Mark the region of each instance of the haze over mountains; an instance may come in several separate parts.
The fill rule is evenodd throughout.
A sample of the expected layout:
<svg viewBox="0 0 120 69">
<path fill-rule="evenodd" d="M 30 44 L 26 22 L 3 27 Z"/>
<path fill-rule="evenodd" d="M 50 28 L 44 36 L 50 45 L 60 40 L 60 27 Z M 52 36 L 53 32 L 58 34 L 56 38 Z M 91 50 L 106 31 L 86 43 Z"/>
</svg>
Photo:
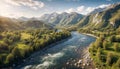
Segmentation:
<svg viewBox="0 0 120 69">
<path fill-rule="evenodd" d="M 20 29 L 33 28 L 40 28 L 44 26 L 44 27 L 48 27 L 50 28 L 51 26 L 55 27 L 53 26 L 58 27 L 64 27 L 77 26 L 79 28 L 90 28 L 94 29 L 95 27 L 96 29 L 103 28 L 107 28 L 105 29 L 113 27 L 117 28 L 118 26 L 119 28 L 120 22 L 119 24 L 120 20 L 120 3 L 116 3 L 118 4 L 114 4 L 109 6 L 105 8 L 100 8 L 96 9 L 89 14 L 90 15 L 85 15 L 79 14 L 75 12 L 68 13 L 64 12 L 60 14 L 54 12 L 54 13 L 49 14 L 45 14 L 42 16 L 38 18 L 31 18 L 21 17 L 17 19 L 15 19 L 4 17 L 1 16 L 0 19 L 0 29 L 3 30 L 11 30 L 16 29 L 16 30 Z"/>
<path fill-rule="evenodd" d="M 25 20 L 14 19 L 6 17 L 2 17 L 1 15 L 0 20 L 0 31 L 9 30 L 20 30 L 29 29 L 42 28 L 46 28 L 51 29 L 52 27 L 51 26 L 46 24 L 43 22 L 39 20 L 30 19 L 23 21 Z"/>
</svg>

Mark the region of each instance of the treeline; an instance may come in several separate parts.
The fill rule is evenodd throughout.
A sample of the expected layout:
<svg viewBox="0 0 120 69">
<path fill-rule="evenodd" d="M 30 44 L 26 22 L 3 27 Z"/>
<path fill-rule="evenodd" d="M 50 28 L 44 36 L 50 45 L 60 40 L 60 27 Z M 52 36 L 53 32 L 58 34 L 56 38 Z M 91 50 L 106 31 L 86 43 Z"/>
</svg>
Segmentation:
<svg viewBox="0 0 120 69">
<path fill-rule="evenodd" d="M 97 30 L 83 29 L 79 29 L 79 32 L 82 33 L 87 33 L 92 34 L 98 37 L 95 42 L 91 44 L 89 50 L 91 57 L 93 60 L 95 64 L 96 68 L 101 69 L 120 69 L 120 33 L 119 35 L 120 31 L 120 28 L 116 29 L 114 29 L 104 30 L 100 31 L 102 30 Z"/>
<path fill-rule="evenodd" d="M 92 29 L 78 29 L 78 32 L 81 33 L 91 34 L 97 36 L 98 37 L 102 35 L 104 35 L 106 37 L 107 36 L 114 35 L 116 33 L 114 29 L 104 30 Z M 101 34 L 101 32 L 102 32 L 102 33 Z"/>
<path fill-rule="evenodd" d="M 16 66 L 18 64 L 26 60 L 24 60 L 24 59 L 29 56 L 34 52 L 39 50 L 51 44 L 61 40 L 67 38 L 71 36 L 70 32 L 66 31 L 57 32 L 53 30 L 39 29 L 38 30 L 34 30 L 20 31 L 11 31 L 1 32 L 0 35 L 0 67 Z"/>
</svg>

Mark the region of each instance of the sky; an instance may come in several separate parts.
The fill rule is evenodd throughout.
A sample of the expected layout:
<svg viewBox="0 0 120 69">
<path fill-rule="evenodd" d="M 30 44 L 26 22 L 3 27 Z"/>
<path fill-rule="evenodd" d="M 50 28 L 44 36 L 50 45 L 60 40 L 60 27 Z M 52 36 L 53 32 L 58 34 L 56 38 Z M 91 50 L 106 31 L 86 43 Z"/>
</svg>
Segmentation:
<svg viewBox="0 0 120 69">
<path fill-rule="evenodd" d="M 0 16 L 4 16 L 9 17 L 16 18 L 24 16 L 25 17 L 39 17 L 43 15 L 43 14 L 47 14 L 55 12 L 59 13 L 66 12 L 68 13 L 75 12 L 85 15 L 86 15 L 92 11 L 97 8 L 103 8 L 109 6 L 111 4 L 117 3 L 120 2 L 120 0 L 0 0 Z"/>
</svg>

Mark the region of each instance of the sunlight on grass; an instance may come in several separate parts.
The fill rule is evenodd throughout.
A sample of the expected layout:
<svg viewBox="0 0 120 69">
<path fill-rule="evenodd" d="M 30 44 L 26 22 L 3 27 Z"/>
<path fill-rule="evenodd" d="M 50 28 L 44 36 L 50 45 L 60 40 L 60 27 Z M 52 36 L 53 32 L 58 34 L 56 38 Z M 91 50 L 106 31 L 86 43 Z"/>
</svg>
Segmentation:
<svg viewBox="0 0 120 69">
<path fill-rule="evenodd" d="M 30 48 L 29 47 L 29 46 L 24 44 L 18 44 L 18 48 L 22 50 Z"/>
<path fill-rule="evenodd" d="M 26 33 L 21 33 L 21 39 L 27 39 L 31 37 L 31 35 Z"/>
<path fill-rule="evenodd" d="M 3 40 L 0 40 L 0 43 L 3 43 Z"/>
</svg>

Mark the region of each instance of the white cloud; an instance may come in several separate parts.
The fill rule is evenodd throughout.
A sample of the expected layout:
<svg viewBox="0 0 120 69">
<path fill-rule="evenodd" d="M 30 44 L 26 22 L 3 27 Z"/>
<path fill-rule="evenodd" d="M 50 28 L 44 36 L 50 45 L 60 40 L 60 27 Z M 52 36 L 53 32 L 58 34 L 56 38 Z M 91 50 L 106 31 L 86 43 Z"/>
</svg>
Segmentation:
<svg viewBox="0 0 120 69">
<path fill-rule="evenodd" d="M 44 7 L 44 3 L 40 1 L 27 0 L 5 0 L 6 2 L 6 3 L 16 6 L 26 6 L 36 10 L 40 8 L 43 8 Z"/>
<path fill-rule="evenodd" d="M 86 15 L 87 14 L 94 10 L 96 8 L 92 7 L 78 6 L 80 7 L 75 8 L 71 8 L 67 10 L 64 11 L 68 13 L 75 12 Z"/>
<path fill-rule="evenodd" d="M 37 10 L 38 8 L 34 6 L 35 7 L 31 7 L 32 9 Z"/>
<path fill-rule="evenodd" d="M 88 7 L 86 10 L 86 12 L 90 12 L 94 10 L 96 8 L 92 7 Z"/>
<path fill-rule="evenodd" d="M 85 6 L 79 6 L 81 7 L 77 7 L 77 11 L 82 12 L 85 8 Z"/>
<path fill-rule="evenodd" d="M 110 4 L 103 4 L 97 7 L 95 8 L 104 8 L 110 6 Z"/>
<path fill-rule="evenodd" d="M 32 4 L 28 6 L 28 4 L 27 5 L 25 3 L 22 3 L 22 4 L 21 3 L 20 4 L 18 2 L 17 3 L 10 0 L 0 0 L 0 16 L 6 16 L 6 17 L 14 17 L 14 18 L 21 17 L 21 16 L 32 17 L 35 16 L 38 17 L 41 16 L 41 13 L 45 13 L 45 12 L 41 12 L 41 11 L 40 12 L 38 8 L 41 8 L 41 7 L 35 6 L 38 5 L 38 3 L 35 3 L 36 5 L 33 4 L 33 5 Z M 30 7 L 31 9 L 25 9 L 22 7 L 27 6 L 27 8 Z M 23 1 L 23 0 L 19 0 L 19 1 Z M 43 10 L 44 8 L 42 8 Z M 36 9 L 37 11 L 35 11 Z M 33 9 L 35 9 L 33 10 Z M 24 5 L 23 5 L 24 4 Z M 37 10 L 38 9 L 38 10 Z M 39 12 L 38 11 L 39 11 Z M 37 13 L 36 13 L 37 12 Z"/>
<path fill-rule="evenodd" d="M 81 6 L 77 8 L 77 12 L 85 15 L 89 13 L 95 9 L 94 7 L 89 7 Z"/>
<path fill-rule="evenodd" d="M 72 12 L 76 12 L 81 14 L 86 15 L 93 11 L 95 9 L 100 8 L 104 8 L 110 6 L 110 4 L 104 4 L 100 5 L 96 7 L 90 7 L 80 6 L 76 8 L 71 8 L 67 10 L 64 11 L 67 12 L 69 13 Z"/>
<path fill-rule="evenodd" d="M 75 11 L 75 9 L 71 8 L 67 10 L 65 10 L 65 12 L 70 13 Z"/>
</svg>

